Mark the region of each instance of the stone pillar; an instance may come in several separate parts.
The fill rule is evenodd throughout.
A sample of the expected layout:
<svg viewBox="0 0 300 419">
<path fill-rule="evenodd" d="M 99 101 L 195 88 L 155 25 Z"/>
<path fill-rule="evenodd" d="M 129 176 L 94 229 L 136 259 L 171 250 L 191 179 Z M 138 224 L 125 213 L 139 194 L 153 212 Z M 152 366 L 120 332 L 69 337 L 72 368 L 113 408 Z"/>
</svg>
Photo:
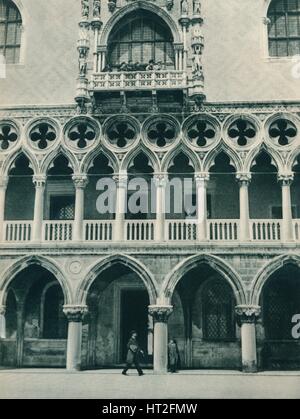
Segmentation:
<svg viewBox="0 0 300 419">
<path fill-rule="evenodd" d="M 209 173 L 196 173 L 195 176 L 197 195 L 197 239 L 200 241 L 207 241 L 207 184 L 209 180 Z"/>
<path fill-rule="evenodd" d="M 0 305 L 0 339 L 5 339 L 6 337 L 6 321 L 5 317 L 6 307 L 2 305 Z"/>
<path fill-rule="evenodd" d="M 281 240 L 285 242 L 289 242 L 294 240 L 293 223 L 292 211 L 291 194 L 290 187 L 293 181 L 294 177 L 293 173 L 288 173 L 284 174 L 278 174 L 278 180 L 281 186 L 282 192 L 282 227 Z"/>
<path fill-rule="evenodd" d="M 6 192 L 9 178 L 7 177 L 1 177 L 0 180 L 0 242 L 4 241 L 5 237 L 4 234 L 4 230 L 3 225 L 4 227 L 5 213 L 5 204 Z"/>
<path fill-rule="evenodd" d="M 166 180 L 167 180 L 165 175 L 156 175 L 154 178 L 156 189 L 156 225 L 155 238 L 156 240 L 161 242 L 165 240 L 165 194 Z"/>
<path fill-rule="evenodd" d="M 242 358 L 242 364 L 243 372 L 249 373 L 253 373 L 257 372 L 257 359 L 256 336 L 256 320 L 260 313 L 260 307 L 256 306 L 241 305 L 236 307 L 236 313 L 238 317 L 238 322 L 241 327 L 241 336 Z"/>
<path fill-rule="evenodd" d="M 125 237 L 124 236 L 125 213 L 127 206 L 126 199 L 127 197 L 127 174 L 122 174 L 113 178 L 117 184 L 116 193 L 116 205 L 115 224 L 113 229 L 113 233 L 114 241 L 124 241 Z"/>
<path fill-rule="evenodd" d="M 22 367 L 23 361 L 23 357 L 24 335 L 24 329 L 25 315 L 24 317 L 25 307 L 24 299 L 23 297 L 21 301 L 17 301 L 17 329 L 16 350 L 16 355 L 17 367 Z"/>
<path fill-rule="evenodd" d="M 149 307 L 149 315 L 153 316 L 154 322 L 154 348 L 153 352 L 154 356 L 153 366 L 155 374 L 163 374 L 167 372 L 168 366 L 168 318 L 173 310 L 173 306 L 168 306 L 154 305 Z"/>
<path fill-rule="evenodd" d="M 73 240 L 79 242 L 83 241 L 83 231 L 84 209 L 84 191 L 88 183 L 88 179 L 86 175 L 82 174 L 83 175 L 75 175 L 72 177 L 75 187 L 75 212 L 73 230 Z"/>
<path fill-rule="evenodd" d="M 239 238 L 240 241 L 250 241 L 250 225 L 249 202 L 249 185 L 251 181 L 251 173 L 238 173 L 236 177 L 239 183 L 240 188 L 239 191 L 239 197 L 240 215 Z"/>
<path fill-rule="evenodd" d="M 46 176 L 42 175 L 37 175 L 33 177 L 33 182 L 35 186 L 35 195 L 34 212 L 33 227 L 32 240 L 35 242 L 40 242 L 42 239 L 43 217 L 44 211 L 44 196 L 46 181 Z"/>
<path fill-rule="evenodd" d="M 67 352 L 66 369 L 69 371 L 75 371 L 80 370 L 81 366 L 81 357 L 82 335 L 82 321 L 84 316 L 87 312 L 87 306 L 70 306 L 66 305 L 63 310 L 68 320 L 68 331 Z"/>
</svg>

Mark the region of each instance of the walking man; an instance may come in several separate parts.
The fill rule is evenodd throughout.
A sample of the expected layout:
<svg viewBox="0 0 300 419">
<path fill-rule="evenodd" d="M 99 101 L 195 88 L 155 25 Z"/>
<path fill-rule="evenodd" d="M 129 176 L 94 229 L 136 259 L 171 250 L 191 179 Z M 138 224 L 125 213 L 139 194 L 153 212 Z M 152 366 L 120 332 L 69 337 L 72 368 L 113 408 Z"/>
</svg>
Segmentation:
<svg viewBox="0 0 300 419">
<path fill-rule="evenodd" d="M 125 368 L 122 372 L 123 375 L 127 375 L 127 371 L 131 368 L 133 363 L 137 370 L 139 375 L 140 376 L 144 375 L 139 363 L 139 357 L 141 353 L 143 356 L 143 352 L 141 349 L 137 340 L 137 333 L 136 331 L 132 331 L 130 335 L 130 338 L 128 342 L 127 347 L 128 353 L 127 351 L 126 366 Z"/>
</svg>

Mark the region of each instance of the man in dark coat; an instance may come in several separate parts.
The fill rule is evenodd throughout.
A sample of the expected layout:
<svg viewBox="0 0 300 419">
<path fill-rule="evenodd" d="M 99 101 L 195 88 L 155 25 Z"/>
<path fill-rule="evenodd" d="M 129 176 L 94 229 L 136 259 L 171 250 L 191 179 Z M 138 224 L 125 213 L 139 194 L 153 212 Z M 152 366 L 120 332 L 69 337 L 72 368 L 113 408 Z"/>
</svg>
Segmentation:
<svg viewBox="0 0 300 419">
<path fill-rule="evenodd" d="M 140 347 L 137 340 L 137 335 L 136 331 L 132 331 L 127 346 L 128 353 L 127 351 L 126 365 L 125 369 L 122 372 L 123 375 L 127 375 L 127 371 L 131 368 L 133 363 L 137 370 L 139 375 L 140 376 L 144 375 L 139 363 L 139 358 L 140 354 L 144 354 Z"/>
</svg>

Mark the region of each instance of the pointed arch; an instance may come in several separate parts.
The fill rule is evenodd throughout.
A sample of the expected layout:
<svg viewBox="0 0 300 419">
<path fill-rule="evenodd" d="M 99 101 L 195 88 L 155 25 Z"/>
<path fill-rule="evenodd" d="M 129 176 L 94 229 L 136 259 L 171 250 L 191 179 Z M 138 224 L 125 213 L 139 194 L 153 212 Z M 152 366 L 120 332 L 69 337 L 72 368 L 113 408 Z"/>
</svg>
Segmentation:
<svg viewBox="0 0 300 419">
<path fill-rule="evenodd" d="M 214 164 L 216 157 L 222 153 L 226 154 L 230 160 L 230 164 L 236 169 L 236 173 L 242 171 L 243 167 L 242 162 L 239 155 L 236 151 L 229 147 L 223 142 L 220 142 L 217 147 L 211 150 L 206 156 L 203 164 L 205 173 L 206 172 L 210 172 L 209 171 Z"/>
<path fill-rule="evenodd" d="M 257 305 L 258 307 L 260 300 L 261 294 L 264 286 L 268 280 L 274 273 L 282 268 L 286 265 L 292 265 L 297 266 L 300 270 L 300 255 L 292 254 L 287 255 L 282 255 L 273 259 L 265 264 L 260 270 L 253 281 L 253 285 L 251 290 L 250 299 L 250 304 Z"/>
<path fill-rule="evenodd" d="M 164 173 L 168 172 L 168 170 L 172 162 L 178 155 L 182 153 L 183 154 L 190 160 L 193 166 L 195 172 L 200 172 L 201 170 L 201 163 L 196 153 L 189 148 L 183 143 L 182 142 L 179 146 L 167 153 L 163 159 L 161 166 L 162 166 L 162 172 Z"/>
<path fill-rule="evenodd" d="M 92 284 L 97 277 L 103 272 L 112 266 L 117 264 L 121 264 L 129 268 L 138 275 L 143 282 L 148 292 L 150 304 L 156 304 L 157 292 L 158 287 L 154 278 L 152 274 L 148 268 L 139 261 L 133 257 L 122 254 L 114 254 L 104 258 L 95 264 L 90 270 L 87 276 L 83 280 L 79 286 L 76 294 L 75 301 L 79 304 L 86 304 L 88 292 Z"/>
<path fill-rule="evenodd" d="M 159 160 L 157 156 L 153 151 L 148 148 L 143 145 L 145 144 L 139 144 L 136 148 L 126 154 L 126 155 L 122 162 L 121 167 L 121 171 L 123 172 L 127 172 L 131 162 L 141 153 L 145 155 L 149 160 L 153 168 L 154 172 L 159 173 L 160 171 L 160 164 Z"/>
<path fill-rule="evenodd" d="M 143 0 L 139 0 L 126 6 L 115 12 L 105 25 L 100 38 L 100 45 L 106 46 L 108 42 L 109 35 L 115 28 L 119 21 L 127 15 L 138 10 L 145 10 L 153 13 L 160 17 L 169 27 L 173 35 L 174 43 L 180 43 L 182 42 L 178 26 L 170 15 L 170 14 L 161 8 L 147 1 Z"/>
<path fill-rule="evenodd" d="M 28 267 L 32 265 L 38 265 L 45 269 L 54 275 L 61 287 L 63 291 L 65 304 L 67 305 L 72 303 L 72 295 L 71 290 L 65 276 L 62 272 L 59 266 L 51 259 L 47 257 L 36 255 L 32 256 L 28 256 L 18 259 L 9 267 L 6 270 L 3 274 L 0 281 L 0 306 L 5 304 L 6 299 L 7 295 L 7 291 L 10 284 L 14 279 L 17 275 Z"/>
<path fill-rule="evenodd" d="M 41 173 L 45 175 L 46 175 L 49 170 L 51 166 L 51 165 L 59 155 L 63 156 L 68 160 L 69 164 L 73 171 L 73 173 L 79 173 L 79 163 L 75 155 L 69 150 L 61 146 L 57 149 L 52 151 L 46 156 L 41 165 Z"/>
<path fill-rule="evenodd" d="M 252 167 L 255 163 L 256 158 L 260 155 L 260 153 L 264 152 L 270 156 L 271 160 L 271 164 L 272 164 L 277 168 L 278 172 L 283 171 L 284 169 L 284 163 L 280 154 L 280 153 L 275 150 L 270 148 L 265 144 L 263 143 L 260 147 L 256 147 L 251 150 L 247 156 L 245 163 L 245 167 L 244 171 L 247 172 L 251 172 Z"/>
<path fill-rule="evenodd" d="M 220 258 L 213 255 L 208 255 L 198 254 L 190 257 L 177 264 L 165 279 L 161 289 L 162 289 L 162 293 L 161 297 L 166 300 L 170 301 L 177 285 L 185 274 L 203 264 L 207 264 L 214 270 L 220 274 L 230 285 L 236 298 L 237 305 L 246 304 L 246 293 L 244 289 L 243 284 L 239 276 L 230 265 Z"/>
<path fill-rule="evenodd" d="M 293 169 L 296 164 L 298 159 L 300 159 L 300 146 L 297 146 L 297 147 L 293 149 L 289 155 L 287 160 L 286 167 L 288 172 L 293 172 Z"/>
<path fill-rule="evenodd" d="M 80 166 L 80 171 L 83 173 L 87 173 L 91 167 L 93 163 L 94 159 L 96 159 L 101 154 L 105 156 L 108 160 L 115 174 L 119 172 L 119 163 L 114 153 L 113 153 L 102 145 L 90 152 L 84 157 L 82 162 Z"/>
<path fill-rule="evenodd" d="M 9 155 L 7 159 L 5 160 L 2 168 L 1 173 L 4 176 L 8 176 L 11 169 L 13 165 L 18 158 L 23 155 L 28 159 L 31 167 L 34 173 L 34 175 L 39 174 L 40 169 L 39 168 L 39 164 L 35 156 L 31 151 L 21 147 L 13 153 Z"/>
</svg>

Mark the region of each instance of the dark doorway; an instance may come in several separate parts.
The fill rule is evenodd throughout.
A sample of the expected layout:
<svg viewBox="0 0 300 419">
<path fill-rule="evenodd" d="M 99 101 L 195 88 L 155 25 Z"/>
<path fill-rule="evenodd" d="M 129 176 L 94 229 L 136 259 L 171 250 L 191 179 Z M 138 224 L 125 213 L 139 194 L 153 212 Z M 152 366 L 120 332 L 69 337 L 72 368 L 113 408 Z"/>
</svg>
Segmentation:
<svg viewBox="0 0 300 419">
<path fill-rule="evenodd" d="M 71 196 L 51 196 L 50 201 L 50 219 L 53 220 L 72 220 L 74 219 L 75 207 L 75 196 L 69 195 Z"/>
<path fill-rule="evenodd" d="M 145 358 L 144 362 L 147 363 L 148 331 L 148 311 L 149 299 L 147 291 L 143 290 L 124 290 L 121 295 L 121 347 L 121 356 L 123 363 L 126 359 L 127 349 L 127 344 L 132 330 L 136 330 L 138 334 L 138 341 L 145 354 Z"/>
</svg>

